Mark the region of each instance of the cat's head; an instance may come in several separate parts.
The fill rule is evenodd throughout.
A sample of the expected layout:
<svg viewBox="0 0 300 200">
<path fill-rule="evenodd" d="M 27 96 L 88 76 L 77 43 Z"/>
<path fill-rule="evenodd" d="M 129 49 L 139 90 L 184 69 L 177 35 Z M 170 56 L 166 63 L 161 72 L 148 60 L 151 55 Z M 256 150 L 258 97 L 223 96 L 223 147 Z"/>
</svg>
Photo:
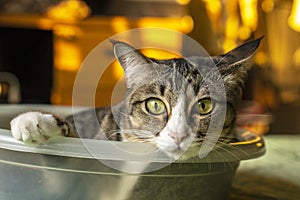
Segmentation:
<svg viewBox="0 0 300 200">
<path fill-rule="evenodd" d="M 243 85 L 249 69 L 248 60 L 252 56 L 259 45 L 261 38 L 242 45 L 223 55 L 208 57 L 194 57 L 159 60 L 147 57 L 138 50 L 123 42 L 114 41 L 114 51 L 115 55 L 125 72 L 126 81 L 128 89 L 124 103 L 123 109 L 119 114 L 121 134 L 124 141 L 148 142 L 155 143 L 157 147 L 169 155 L 176 158 L 182 154 L 189 146 L 194 141 L 203 142 L 204 138 L 208 136 L 208 129 L 213 117 L 217 118 L 221 110 L 225 108 L 225 118 L 222 123 L 222 131 L 221 135 L 218 139 L 219 142 L 228 142 L 232 136 L 235 124 L 235 110 L 241 98 Z M 220 87 L 219 82 L 221 82 L 223 87 Z"/>
</svg>

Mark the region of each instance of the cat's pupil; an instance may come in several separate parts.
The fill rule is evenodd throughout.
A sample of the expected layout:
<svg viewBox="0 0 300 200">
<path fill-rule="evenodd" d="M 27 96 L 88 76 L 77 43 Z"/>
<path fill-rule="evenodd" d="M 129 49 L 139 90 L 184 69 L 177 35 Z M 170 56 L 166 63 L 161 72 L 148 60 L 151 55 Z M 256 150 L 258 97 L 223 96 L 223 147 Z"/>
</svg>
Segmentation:
<svg viewBox="0 0 300 200">
<path fill-rule="evenodd" d="M 155 102 L 154 105 L 154 109 L 157 110 L 158 110 L 158 106 L 159 107 L 157 102 Z"/>
<path fill-rule="evenodd" d="M 205 110 L 206 105 L 204 103 L 200 103 L 200 108 L 201 106 L 202 110 Z"/>
</svg>

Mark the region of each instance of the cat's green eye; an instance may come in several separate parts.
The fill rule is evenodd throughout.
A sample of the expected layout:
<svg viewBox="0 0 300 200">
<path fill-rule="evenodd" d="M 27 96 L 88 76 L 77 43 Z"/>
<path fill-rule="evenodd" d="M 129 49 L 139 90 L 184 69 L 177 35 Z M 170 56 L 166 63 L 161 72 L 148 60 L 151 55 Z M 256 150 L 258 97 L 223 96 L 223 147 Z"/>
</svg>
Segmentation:
<svg viewBox="0 0 300 200">
<path fill-rule="evenodd" d="M 164 103 L 160 100 L 155 98 L 150 98 L 152 99 L 148 99 L 145 103 L 146 108 L 147 112 L 153 115 L 158 115 L 162 114 L 166 112 L 166 108 Z"/>
<path fill-rule="evenodd" d="M 211 100 L 212 99 L 207 98 L 206 99 L 202 99 L 198 101 L 199 112 L 201 115 L 205 115 L 210 113 L 211 112 L 213 108 L 213 104 Z"/>
</svg>

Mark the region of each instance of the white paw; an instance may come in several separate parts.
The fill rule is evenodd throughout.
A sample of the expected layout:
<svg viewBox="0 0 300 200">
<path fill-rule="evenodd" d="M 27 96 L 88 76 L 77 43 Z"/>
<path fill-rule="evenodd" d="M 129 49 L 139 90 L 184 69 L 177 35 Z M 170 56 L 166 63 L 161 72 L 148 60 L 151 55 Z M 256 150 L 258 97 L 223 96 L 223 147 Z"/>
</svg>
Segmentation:
<svg viewBox="0 0 300 200">
<path fill-rule="evenodd" d="M 11 131 L 14 138 L 23 142 L 29 145 L 37 145 L 44 144 L 51 138 L 59 136 L 66 136 L 69 131 L 69 127 L 67 123 L 59 119 L 51 114 L 46 114 L 39 112 L 28 112 L 23 114 L 22 114 L 13 119 L 10 123 L 11 127 Z"/>
</svg>

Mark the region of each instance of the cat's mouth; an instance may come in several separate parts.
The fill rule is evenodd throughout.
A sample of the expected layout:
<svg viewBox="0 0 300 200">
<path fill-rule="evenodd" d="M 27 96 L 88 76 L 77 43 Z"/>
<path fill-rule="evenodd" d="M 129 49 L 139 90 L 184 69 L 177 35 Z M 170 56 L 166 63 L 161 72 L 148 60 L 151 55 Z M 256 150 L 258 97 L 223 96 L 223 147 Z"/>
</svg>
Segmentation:
<svg viewBox="0 0 300 200">
<path fill-rule="evenodd" d="M 184 150 L 179 147 L 178 149 L 171 151 L 165 151 L 166 154 L 170 157 L 175 158 L 173 159 L 178 159 L 184 154 L 185 150 Z"/>
<path fill-rule="evenodd" d="M 194 151 L 199 149 L 205 140 L 202 138 L 194 138 L 190 137 L 192 138 L 188 138 L 178 145 L 176 144 L 175 146 L 175 144 L 168 146 L 162 146 L 159 148 L 169 156 L 177 160 L 178 159 L 181 157 L 186 157 L 188 153 L 188 156 L 194 156 L 194 154 L 196 155 L 198 151 Z"/>
<path fill-rule="evenodd" d="M 184 145 L 184 144 L 180 143 L 182 144 L 176 145 L 171 145 L 167 147 L 166 146 L 162 148 L 159 148 L 164 152 L 168 155 L 168 156 L 173 158 L 176 159 L 180 158 L 187 150 L 189 147 Z"/>
</svg>

